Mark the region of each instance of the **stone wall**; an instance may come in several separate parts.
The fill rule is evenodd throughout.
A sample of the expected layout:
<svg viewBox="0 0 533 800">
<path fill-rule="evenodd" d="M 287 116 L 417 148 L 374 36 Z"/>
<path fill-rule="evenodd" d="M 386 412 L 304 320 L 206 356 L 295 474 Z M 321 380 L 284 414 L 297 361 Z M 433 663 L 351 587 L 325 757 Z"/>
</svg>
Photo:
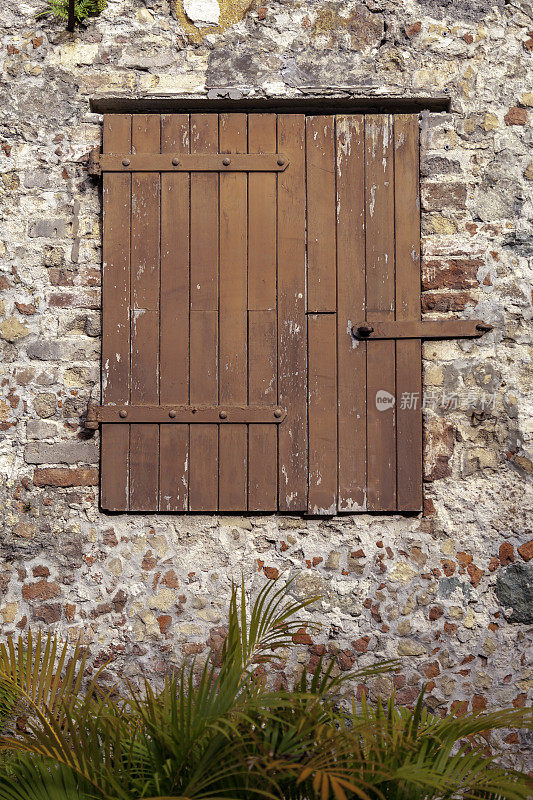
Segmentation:
<svg viewBox="0 0 533 800">
<path fill-rule="evenodd" d="M 295 577 L 294 593 L 318 592 L 324 596 L 310 611 L 325 627 L 298 655 L 299 663 L 327 651 L 344 671 L 380 657 L 402 656 L 403 669 L 392 678 L 378 678 L 368 687 L 372 698 L 396 688 L 399 701 L 409 703 L 426 680 L 429 704 L 440 712 L 524 704 L 533 682 L 527 659 L 527 625 L 533 622 L 531 507 L 531 288 L 533 159 L 531 155 L 533 12 L 530 0 L 404 0 L 292 0 L 282 1 L 186 0 L 173 9 L 157 0 L 111 0 L 102 16 L 68 34 L 57 19 L 37 19 L 40 2 L 5 0 L 1 17 L 2 115 L 0 122 L 0 340 L 2 363 L 0 405 L 1 516 L 0 611 L 4 636 L 54 624 L 61 634 L 91 642 L 95 665 L 112 658 L 108 674 L 156 676 L 185 655 L 205 653 L 206 645 L 220 640 L 231 580 L 244 576 L 251 587 L 279 573 Z M 335 94 L 420 96 L 448 92 L 450 112 L 422 114 L 423 304 L 427 312 L 481 317 L 495 328 L 480 341 L 449 341 L 424 344 L 424 386 L 432 400 L 425 416 L 425 515 L 415 518 L 361 515 L 320 521 L 280 517 L 106 516 L 97 511 L 98 439 L 81 424 L 90 395 L 97 398 L 99 369 L 100 201 L 98 185 L 86 175 L 87 152 L 101 141 L 101 118 L 88 108 L 94 94 L 194 93 L 212 98 Z M 506 758 L 525 756 L 528 742 L 515 733 L 505 736 Z M 292 662 L 278 677 L 281 682 L 298 667 Z"/>
</svg>

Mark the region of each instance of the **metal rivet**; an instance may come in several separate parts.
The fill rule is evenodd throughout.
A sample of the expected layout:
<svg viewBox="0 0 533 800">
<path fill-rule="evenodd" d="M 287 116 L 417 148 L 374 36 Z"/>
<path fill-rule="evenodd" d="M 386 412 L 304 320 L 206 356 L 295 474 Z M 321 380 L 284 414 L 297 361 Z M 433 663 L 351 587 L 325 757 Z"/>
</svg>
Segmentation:
<svg viewBox="0 0 533 800">
<path fill-rule="evenodd" d="M 178 158 L 176 157 L 172 159 L 172 164 L 175 166 L 179 166 L 180 162 Z"/>
<path fill-rule="evenodd" d="M 281 418 L 283 414 L 283 410 L 279 408 L 277 408 L 274 412 L 274 416 L 277 418 Z"/>
<path fill-rule="evenodd" d="M 228 158 L 224 158 L 222 162 L 224 166 L 229 166 L 231 162 L 232 161 Z"/>
<path fill-rule="evenodd" d="M 128 414 L 128 413 L 125 409 L 121 409 L 119 412 L 119 416 L 122 418 L 126 418 Z"/>
<path fill-rule="evenodd" d="M 370 334 L 374 332 L 374 327 L 369 324 L 364 324 L 357 327 L 354 333 L 359 336 L 366 337 L 370 335 Z"/>
<path fill-rule="evenodd" d="M 279 166 L 283 166 L 285 163 L 285 159 L 283 158 L 278 158 L 277 163 Z"/>
<path fill-rule="evenodd" d="M 127 167 L 128 166 L 131 164 L 130 159 L 126 158 L 125 157 L 122 161 L 123 166 Z"/>
<path fill-rule="evenodd" d="M 227 412 L 223 411 L 220 411 L 219 414 L 220 419 L 226 419 L 227 417 Z"/>
<path fill-rule="evenodd" d="M 170 410 L 169 413 L 169 417 L 171 418 L 175 418 L 176 416 L 176 411 L 174 410 Z"/>
</svg>

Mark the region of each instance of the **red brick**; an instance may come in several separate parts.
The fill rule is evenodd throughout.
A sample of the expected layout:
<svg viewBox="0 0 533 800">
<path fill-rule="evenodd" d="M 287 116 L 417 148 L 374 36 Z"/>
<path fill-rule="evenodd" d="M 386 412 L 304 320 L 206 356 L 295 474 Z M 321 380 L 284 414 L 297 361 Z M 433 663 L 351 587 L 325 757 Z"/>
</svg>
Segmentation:
<svg viewBox="0 0 533 800">
<path fill-rule="evenodd" d="M 478 286 L 477 273 L 479 269 L 485 262 L 480 258 L 452 258 L 447 260 L 433 260 L 424 263 L 422 269 L 422 289 L 427 290 L 450 289 L 466 289 Z"/>
<path fill-rule="evenodd" d="M 397 692 L 395 696 L 396 702 L 400 705 L 412 706 L 415 703 L 419 696 L 420 692 L 419 688 L 414 686 L 407 686 Z"/>
<path fill-rule="evenodd" d="M 176 589 L 179 588 L 179 582 L 175 571 L 172 569 L 165 573 L 161 581 L 161 583 L 170 588 Z"/>
<path fill-rule="evenodd" d="M 521 126 L 527 123 L 528 116 L 526 108 L 516 107 L 517 106 L 510 108 L 504 118 L 505 124 L 508 126 L 517 125 Z"/>
<path fill-rule="evenodd" d="M 22 587 L 22 595 L 25 600 L 47 600 L 60 595 L 61 594 L 61 590 L 58 584 L 54 582 L 49 582 L 45 579 L 43 579 L 34 583 L 26 584 Z"/>
<path fill-rule="evenodd" d="M 141 565 L 142 569 L 147 571 L 151 570 L 155 567 L 157 563 L 157 559 L 153 557 L 152 551 L 148 550 L 144 556 Z"/>
<path fill-rule="evenodd" d="M 450 712 L 453 716 L 458 716 L 456 717 L 462 716 L 466 714 L 468 709 L 468 700 L 461 701 L 456 700 L 451 703 Z"/>
<path fill-rule="evenodd" d="M 263 568 L 263 571 L 267 578 L 273 580 L 277 579 L 279 575 L 279 571 L 278 569 L 274 567 L 267 566 Z"/>
<path fill-rule="evenodd" d="M 527 694 L 525 693 L 521 693 L 515 697 L 512 702 L 513 707 L 518 708 L 523 708 L 525 705 L 527 698 Z"/>
<path fill-rule="evenodd" d="M 362 653 L 367 653 L 368 645 L 370 641 L 370 636 L 364 636 L 352 642 L 351 644 L 355 651 Z"/>
<path fill-rule="evenodd" d="M 443 570 L 446 577 L 450 577 L 454 574 L 456 567 L 455 563 L 449 559 L 440 559 L 443 566 Z"/>
<path fill-rule="evenodd" d="M 51 624 L 57 622 L 61 619 L 62 608 L 60 603 L 54 603 L 35 607 L 34 607 L 32 612 L 34 620 L 43 622 L 47 624 Z"/>
<path fill-rule="evenodd" d="M 46 567 L 42 565 L 38 565 L 32 569 L 32 573 L 34 577 L 42 577 L 47 578 L 50 574 L 50 570 Z"/>
<path fill-rule="evenodd" d="M 50 307 L 76 308 L 87 309 L 100 309 L 100 291 L 92 289 L 88 289 L 83 292 L 78 291 L 72 292 L 53 292 L 48 295 L 48 303 Z"/>
<path fill-rule="evenodd" d="M 530 561 L 533 557 L 533 539 L 528 542 L 524 544 L 517 548 L 519 554 L 526 562 Z"/>
<path fill-rule="evenodd" d="M 502 566 L 506 566 L 506 565 L 515 561 L 514 550 L 513 546 L 508 542 L 504 542 L 500 545 L 499 552 L 499 559 Z"/>
<path fill-rule="evenodd" d="M 59 487 L 84 486 L 98 486 L 98 469 L 94 468 L 72 468 L 54 467 L 52 468 L 35 468 L 33 476 L 33 482 L 35 486 L 40 487 L 48 486 Z"/>
<path fill-rule="evenodd" d="M 483 710 L 487 707 L 487 700 L 483 695 L 475 694 L 472 699 L 471 703 L 473 712 L 476 713 Z"/>
<path fill-rule="evenodd" d="M 476 298 L 470 293 L 466 291 L 445 291 L 441 292 L 424 292 L 422 295 L 422 312 L 434 311 L 443 312 L 463 310 L 469 305 L 476 305 Z"/>
<path fill-rule="evenodd" d="M 16 302 L 15 301 L 15 305 L 17 309 L 21 314 L 29 316 L 34 315 L 36 312 L 35 306 L 32 304 L 27 304 Z"/>
<path fill-rule="evenodd" d="M 169 615 L 161 615 L 157 617 L 157 619 L 159 625 L 160 631 L 163 635 L 167 631 L 170 626 L 173 618 Z"/>
<path fill-rule="evenodd" d="M 410 25 L 405 27 L 405 33 L 406 37 L 410 39 L 420 32 L 422 25 L 421 21 L 417 21 Z"/>
<path fill-rule="evenodd" d="M 490 559 L 489 567 L 488 568 L 489 572 L 493 572 L 500 566 L 500 562 L 498 557 L 494 556 Z"/>
<path fill-rule="evenodd" d="M 292 635 L 292 639 L 293 643 L 298 644 L 303 644 L 310 645 L 314 643 L 312 639 L 303 626 L 296 633 Z"/>
<path fill-rule="evenodd" d="M 440 666 L 438 661 L 434 661 L 427 664 L 422 667 L 422 671 L 427 678 L 432 678 L 437 677 L 440 673 Z"/>
<path fill-rule="evenodd" d="M 195 655 L 201 653 L 205 649 L 204 645 L 197 643 L 182 644 L 182 652 L 186 655 Z"/>
<path fill-rule="evenodd" d="M 461 551 L 457 553 L 457 560 L 460 565 L 464 567 L 465 566 L 472 563 L 473 559 L 473 557 L 469 554 L 465 552 Z"/>
<path fill-rule="evenodd" d="M 451 623 L 445 622 L 444 625 L 444 632 L 448 634 L 453 634 L 457 631 L 458 627 L 458 625 Z"/>
<path fill-rule="evenodd" d="M 115 533 L 114 528 L 110 528 L 102 532 L 104 545 L 114 547 L 118 545 L 118 540 Z"/>
<path fill-rule="evenodd" d="M 429 611 L 429 620 L 434 621 L 438 619 L 444 614 L 444 610 L 439 606 L 433 606 Z"/>
<path fill-rule="evenodd" d="M 351 669 L 354 663 L 355 659 L 354 655 L 348 650 L 343 650 L 338 655 L 338 660 L 339 666 L 342 671 L 347 671 Z"/>
<path fill-rule="evenodd" d="M 422 189 L 422 207 L 426 210 L 439 211 L 445 208 L 451 207 L 456 208 L 466 208 L 467 190 L 465 185 L 460 183 L 438 183 L 426 183 Z"/>
<path fill-rule="evenodd" d="M 473 564 L 469 564 L 467 568 L 468 573 L 470 577 L 471 584 L 476 588 L 479 584 L 483 575 L 483 570 L 482 570 Z"/>
</svg>

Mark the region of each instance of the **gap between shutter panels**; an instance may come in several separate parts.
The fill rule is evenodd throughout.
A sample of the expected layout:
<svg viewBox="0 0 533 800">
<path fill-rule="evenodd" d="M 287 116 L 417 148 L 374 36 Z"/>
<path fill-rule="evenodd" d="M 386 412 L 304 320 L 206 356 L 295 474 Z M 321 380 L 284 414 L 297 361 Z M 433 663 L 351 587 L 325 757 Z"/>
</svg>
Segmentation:
<svg viewBox="0 0 533 800">
<path fill-rule="evenodd" d="M 418 190 L 418 119 L 411 115 L 408 139 L 410 164 L 402 154 L 406 131 L 396 140 L 408 190 L 403 218 L 394 199 L 392 120 L 387 116 L 321 116 L 257 114 L 186 114 L 133 116 L 133 152 L 159 152 L 155 143 L 160 125 L 160 152 L 273 152 L 285 152 L 290 168 L 277 174 L 133 173 L 131 211 L 131 291 L 132 297 L 131 402 L 272 402 L 272 384 L 278 382 L 278 402 L 288 408 L 288 419 L 281 426 L 131 425 L 129 486 L 130 510 L 209 511 L 306 511 L 320 514 L 361 510 L 391 510 L 402 508 L 401 493 L 421 494 L 421 471 L 412 457 L 405 467 L 399 441 L 418 439 L 418 421 L 376 410 L 372 395 L 379 374 L 393 391 L 420 372 L 420 342 L 355 342 L 349 332 L 356 318 L 382 319 L 394 317 L 394 293 L 412 291 L 414 270 L 406 282 L 394 264 L 410 248 L 418 253 L 419 236 L 412 221 Z M 102 440 L 102 505 L 121 511 L 128 488 L 128 454 L 122 449 L 123 462 L 112 472 L 109 442 L 123 437 L 126 426 L 105 425 Z M 104 173 L 104 210 L 113 230 L 105 193 L 106 182 L 119 194 L 129 176 Z M 152 198 L 152 226 L 161 232 L 141 236 L 141 210 Z M 108 140 L 111 117 L 105 117 L 103 147 L 128 150 L 124 139 Z M 414 299 L 404 307 L 406 318 L 420 313 L 418 265 Z M 307 213 L 309 303 L 305 315 L 305 223 Z M 307 458 L 306 362 L 309 357 L 309 462 Z M 147 262 L 159 262 L 160 272 L 150 286 L 145 278 Z M 404 236 L 394 239 L 394 214 L 399 214 Z M 379 282 L 379 269 L 389 276 L 389 286 Z M 369 371 L 366 398 L 360 376 Z M 104 254 L 104 321 L 106 316 L 106 271 Z M 106 400 L 119 403 L 125 398 L 110 394 Z M 186 333 L 179 338 L 170 333 L 177 327 Z M 190 372 L 190 392 L 182 377 Z M 162 319 L 160 331 L 154 324 L 156 314 Z M 279 459 L 275 458 L 275 439 L 279 439 Z M 309 463 L 309 501 L 307 506 L 307 468 Z M 120 262 L 119 245 L 112 258 Z M 417 498 L 404 506 L 415 509 Z M 309 355 L 304 339 L 309 330 Z"/>
</svg>

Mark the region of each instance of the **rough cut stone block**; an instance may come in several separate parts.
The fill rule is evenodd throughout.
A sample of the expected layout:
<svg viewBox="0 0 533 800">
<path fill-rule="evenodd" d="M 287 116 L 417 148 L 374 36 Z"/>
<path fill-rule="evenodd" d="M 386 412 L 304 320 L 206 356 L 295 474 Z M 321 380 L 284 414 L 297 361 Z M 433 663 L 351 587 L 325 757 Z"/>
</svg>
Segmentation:
<svg viewBox="0 0 533 800">
<path fill-rule="evenodd" d="M 42 420 L 29 420 L 27 423 L 26 430 L 28 439 L 41 439 L 55 437 L 58 431 L 57 425 L 55 423 Z"/>
<path fill-rule="evenodd" d="M 59 218 L 60 219 L 40 219 L 34 220 L 29 223 L 28 232 L 29 237 L 34 238 L 63 238 L 67 235 L 68 225 L 67 220 Z"/>
<path fill-rule="evenodd" d="M 35 442 L 27 445 L 25 449 L 25 462 L 31 464 L 73 464 L 78 463 L 93 464 L 98 463 L 98 449 L 95 442 L 91 441 L 79 442 L 81 441 L 65 441 L 60 443 L 50 444 Z"/>
<path fill-rule="evenodd" d="M 34 470 L 33 482 L 35 486 L 39 487 L 50 486 L 60 487 L 83 486 L 96 486 L 98 483 L 98 470 L 95 468 L 79 468 L 54 467 L 50 468 L 38 468 Z"/>
</svg>

